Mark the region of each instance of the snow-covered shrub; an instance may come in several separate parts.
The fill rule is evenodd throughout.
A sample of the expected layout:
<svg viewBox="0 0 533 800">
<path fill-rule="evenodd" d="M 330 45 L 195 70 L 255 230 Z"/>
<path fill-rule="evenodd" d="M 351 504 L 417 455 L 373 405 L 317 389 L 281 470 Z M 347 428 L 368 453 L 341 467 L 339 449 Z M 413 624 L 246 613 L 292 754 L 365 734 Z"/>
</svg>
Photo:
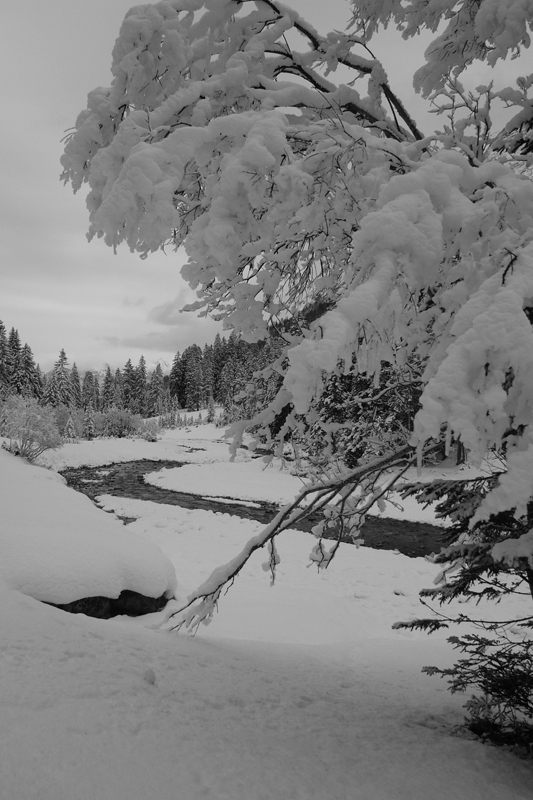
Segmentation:
<svg viewBox="0 0 533 800">
<path fill-rule="evenodd" d="M 108 411 L 95 414 L 95 430 L 97 436 L 105 436 L 117 438 L 124 438 L 136 434 L 140 426 L 141 418 L 125 409 L 121 409 L 116 407 L 111 407 Z"/>
<path fill-rule="evenodd" d="M 157 419 L 150 419 L 146 420 L 141 420 L 135 434 L 147 441 L 152 442 L 156 442 L 161 434 L 161 430 Z"/>
<path fill-rule="evenodd" d="M 39 455 L 49 449 L 56 449 L 62 446 L 63 441 L 56 423 L 52 409 L 39 405 L 36 399 L 19 396 L 11 396 L 4 402 L 1 413 L 1 434 L 10 440 L 6 447 L 11 453 L 25 458 L 30 461 L 34 461 Z"/>
</svg>

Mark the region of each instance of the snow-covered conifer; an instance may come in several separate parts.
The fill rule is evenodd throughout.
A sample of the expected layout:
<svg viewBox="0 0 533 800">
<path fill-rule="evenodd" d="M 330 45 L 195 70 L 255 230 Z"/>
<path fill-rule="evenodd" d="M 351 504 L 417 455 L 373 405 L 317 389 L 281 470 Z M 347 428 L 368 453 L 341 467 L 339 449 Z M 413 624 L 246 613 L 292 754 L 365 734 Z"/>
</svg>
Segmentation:
<svg viewBox="0 0 533 800">
<path fill-rule="evenodd" d="M 92 440 L 95 436 L 96 432 L 94 411 L 91 401 L 85 408 L 83 419 L 83 435 L 85 439 Z"/>
<path fill-rule="evenodd" d="M 58 360 L 54 365 L 52 372 L 46 386 L 43 398 L 43 403 L 56 407 L 61 404 L 67 406 L 71 404 L 72 400 L 72 387 L 69 370 L 67 366 L 68 360 L 64 349 L 61 349 Z"/>
<path fill-rule="evenodd" d="M 161 365 L 158 363 L 150 378 L 147 394 L 147 412 L 150 417 L 162 413 L 163 409 L 163 400 L 165 392 L 164 377 Z"/>
<path fill-rule="evenodd" d="M 138 412 L 136 397 L 136 380 L 135 369 L 130 359 L 128 359 L 123 369 L 122 376 L 122 386 L 123 404 L 124 408 L 134 413 Z"/>
<path fill-rule="evenodd" d="M 103 381 L 101 396 L 101 411 L 107 411 L 113 405 L 114 399 L 114 379 L 109 365 L 107 365 Z"/>
<path fill-rule="evenodd" d="M 82 408 L 82 394 L 81 383 L 78 369 L 75 361 L 72 365 L 70 372 L 70 378 L 72 389 L 72 403 L 74 407 L 78 409 Z"/>
<path fill-rule="evenodd" d="M 182 393 L 183 373 L 183 367 L 181 355 L 180 355 L 179 350 L 174 356 L 169 377 L 169 390 L 171 398 L 177 398 L 179 403 L 179 399 Z"/>
<path fill-rule="evenodd" d="M 124 402 L 123 393 L 123 379 L 121 370 L 117 368 L 114 375 L 114 388 L 112 406 L 113 406 L 119 409 L 123 407 Z"/>
<path fill-rule="evenodd" d="M 134 390 L 135 404 L 131 410 L 135 413 L 145 416 L 147 412 L 147 371 L 145 358 L 142 354 L 135 370 Z"/>
<path fill-rule="evenodd" d="M 98 409 L 99 405 L 99 396 L 98 377 L 91 371 L 86 371 L 83 378 L 82 387 L 82 406 L 85 410 L 90 406 L 92 407 L 93 411 Z"/>
</svg>

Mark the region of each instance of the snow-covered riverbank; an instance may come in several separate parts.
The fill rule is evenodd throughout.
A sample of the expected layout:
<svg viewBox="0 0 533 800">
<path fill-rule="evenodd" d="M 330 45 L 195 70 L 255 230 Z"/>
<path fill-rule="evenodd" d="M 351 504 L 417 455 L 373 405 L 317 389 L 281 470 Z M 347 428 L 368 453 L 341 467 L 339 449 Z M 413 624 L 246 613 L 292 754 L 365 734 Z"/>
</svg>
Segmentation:
<svg viewBox="0 0 533 800">
<path fill-rule="evenodd" d="M 289 530 L 278 540 L 282 562 L 273 588 L 257 554 L 222 601 L 217 619 L 193 638 L 159 629 L 162 613 L 134 620 L 121 617 L 105 621 L 70 615 L 35 600 L 24 586 L 13 587 L 7 567 L 0 583 L 0 701 L 2 705 L 0 786 L 5 800 L 176 800 L 286 800 L 427 800 L 525 800 L 531 796 L 532 766 L 511 754 L 453 734 L 465 698 L 449 695 L 441 681 L 419 674 L 423 664 L 451 664 L 454 655 L 441 633 L 431 637 L 391 630 L 392 622 L 419 614 L 418 590 L 432 582 L 437 570 L 429 561 L 363 548 L 345 547 L 325 573 L 307 567 L 313 539 L 309 534 Z M 226 515 L 105 496 L 99 500 L 108 511 L 137 519 L 126 527 L 59 483 L 52 472 L 41 472 L 1 453 L 2 514 L 20 520 L 19 531 L 30 543 L 40 536 L 44 550 L 53 526 L 69 538 L 75 499 L 89 508 L 86 536 L 120 534 L 126 561 L 136 550 L 137 540 L 175 567 L 178 582 L 176 607 L 217 565 L 230 559 L 258 529 L 258 523 Z M 241 455 L 249 470 L 227 463 L 227 445 L 212 440 L 221 433 L 206 426 L 187 432 L 173 431 L 158 443 L 106 440 L 69 445 L 45 458 L 54 467 L 145 458 L 173 458 L 198 463 L 198 482 L 210 494 L 227 492 L 215 475 L 236 475 L 234 496 L 255 499 L 246 478 L 255 468 Z M 270 468 L 261 473 L 262 491 L 279 498 L 279 482 L 293 477 Z M 55 573 L 69 573 L 69 557 L 50 549 Z M 45 578 L 50 565 L 28 547 Z M 21 490 L 5 489 L 16 474 Z M 520 601 L 514 600 L 501 613 L 515 612 Z"/>
</svg>

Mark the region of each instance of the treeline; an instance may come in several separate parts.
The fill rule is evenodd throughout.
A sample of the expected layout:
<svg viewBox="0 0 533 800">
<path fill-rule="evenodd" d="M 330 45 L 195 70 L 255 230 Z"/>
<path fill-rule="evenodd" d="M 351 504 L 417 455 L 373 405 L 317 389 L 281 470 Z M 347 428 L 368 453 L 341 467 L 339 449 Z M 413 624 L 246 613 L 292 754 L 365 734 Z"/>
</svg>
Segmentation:
<svg viewBox="0 0 533 800">
<path fill-rule="evenodd" d="M 206 345 L 203 349 L 196 345 L 192 345 L 174 357 L 169 377 L 169 396 L 181 408 L 192 411 L 208 407 L 211 402 L 222 405 L 227 419 L 242 415 L 244 411 L 252 411 L 250 404 L 264 403 L 278 389 L 279 377 L 274 373 L 265 378 L 258 374 L 272 364 L 280 355 L 282 348 L 281 342 L 274 338 L 251 344 L 231 333 L 227 340 L 217 334 L 213 345 Z M 245 398 L 241 397 L 250 385 L 254 386 L 254 391 Z"/>
<path fill-rule="evenodd" d="M 281 349 L 280 343 L 274 339 L 252 344 L 245 342 L 233 333 L 226 339 L 217 334 L 214 343 L 203 347 L 193 344 L 175 355 L 169 375 L 164 375 L 160 363 L 148 374 L 145 358 L 141 356 L 136 366 L 129 358 L 122 369 L 111 370 L 108 365 L 102 377 L 97 372 L 87 371 L 81 377 L 75 361 L 70 367 L 66 351 L 62 349 L 49 375 L 43 374 L 28 344 L 22 345 L 18 331 L 13 327 L 8 335 L 4 324 L 0 319 L 0 400 L 15 395 L 37 399 L 40 404 L 58 409 L 62 407 L 84 411 L 107 412 L 112 409 L 119 409 L 146 418 L 170 413 L 181 409 L 192 412 L 217 404 L 223 406 L 226 420 L 240 415 L 244 412 L 242 395 L 252 381 L 257 390 L 246 400 L 248 412 L 250 403 L 264 402 L 277 388 L 276 375 L 263 379 L 253 374 L 266 368 L 279 356 Z"/>
</svg>

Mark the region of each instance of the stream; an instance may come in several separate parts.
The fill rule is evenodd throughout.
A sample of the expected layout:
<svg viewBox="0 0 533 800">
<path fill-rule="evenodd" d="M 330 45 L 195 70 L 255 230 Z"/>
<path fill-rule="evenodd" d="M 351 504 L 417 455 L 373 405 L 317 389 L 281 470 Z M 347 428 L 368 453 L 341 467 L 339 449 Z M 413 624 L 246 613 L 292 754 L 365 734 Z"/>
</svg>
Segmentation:
<svg viewBox="0 0 533 800">
<path fill-rule="evenodd" d="M 176 505 L 189 509 L 199 509 L 228 514 L 257 521 L 264 525 L 269 523 L 279 508 L 275 504 L 258 501 L 248 504 L 244 501 L 235 502 L 235 497 L 222 501 L 206 496 L 165 489 L 146 483 L 143 476 L 167 468 L 179 468 L 189 462 L 146 459 L 93 467 L 87 466 L 65 469 L 61 471 L 69 486 L 85 494 L 94 501 L 100 495 L 106 494 L 119 497 L 138 499 L 170 505 Z M 377 549 L 396 550 L 410 557 L 424 556 L 439 551 L 446 543 L 444 529 L 427 523 L 368 516 L 362 530 L 365 545 Z M 308 531 L 322 519 L 322 515 L 314 514 L 292 526 L 297 529 Z M 136 518 L 122 518 L 126 525 Z"/>
</svg>

